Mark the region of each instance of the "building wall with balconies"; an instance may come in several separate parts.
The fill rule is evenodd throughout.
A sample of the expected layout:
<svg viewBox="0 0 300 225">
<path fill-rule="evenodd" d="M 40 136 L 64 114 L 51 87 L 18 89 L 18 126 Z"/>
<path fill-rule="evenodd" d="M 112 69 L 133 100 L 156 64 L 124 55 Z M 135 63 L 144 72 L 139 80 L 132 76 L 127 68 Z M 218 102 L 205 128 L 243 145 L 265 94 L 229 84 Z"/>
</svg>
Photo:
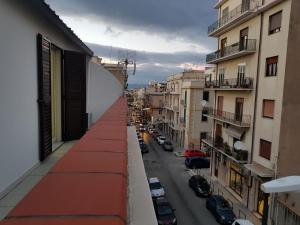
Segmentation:
<svg viewBox="0 0 300 225">
<path fill-rule="evenodd" d="M 264 13 L 263 21 L 263 25 L 260 61 L 259 70 L 259 79 L 258 83 L 256 113 L 254 145 L 254 151 L 253 160 L 270 169 L 276 170 L 279 147 L 279 142 L 281 122 L 282 108 L 283 100 L 282 102 L 284 84 L 286 65 L 286 58 L 287 50 L 290 15 L 291 1 L 285 1 L 280 4 L 270 9 Z M 269 35 L 268 31 L 269 27 L 269 17 L 275 13 L 281 11 L 282 9 L 282 15 L 281 28 L 280 32 Z M 278 67 L 276 76 L 266 77 L 266 59 L 274 56 L 278 56 Z M 263 106 L 263 100 L 266 99 L 275 100 L 274 117 L 273 119 L 269 118 L 265 118 L 262 116 Z M 264 158 L 260 156 L 260 139 L 266 140 L 271 142 L 271 156 L 270 160 Z"/>
</svg>

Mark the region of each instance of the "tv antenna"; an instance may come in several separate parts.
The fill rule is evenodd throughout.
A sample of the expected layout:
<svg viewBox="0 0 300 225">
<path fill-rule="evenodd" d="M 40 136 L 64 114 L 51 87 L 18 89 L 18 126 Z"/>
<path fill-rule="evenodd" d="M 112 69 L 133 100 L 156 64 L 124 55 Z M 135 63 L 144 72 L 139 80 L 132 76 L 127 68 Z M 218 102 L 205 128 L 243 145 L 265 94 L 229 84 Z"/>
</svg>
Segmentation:
<svg viewBox="0 0 300 225">
<path fill-rule="evenodd" d="M 136 52 L 134 51 L 131 52 L 127 50 L 125 51 L 119 50 L 118 57 L 118 64 L 123 65 L 124 67 L 125 84 L 125 89 L 126 89 L 128 85 L 127 83 L 129 72 L 128 74 L 128 69 L 129 67 L 133 67 L 132 75 L 135 75 L 136 71 Z"/>
</svg>

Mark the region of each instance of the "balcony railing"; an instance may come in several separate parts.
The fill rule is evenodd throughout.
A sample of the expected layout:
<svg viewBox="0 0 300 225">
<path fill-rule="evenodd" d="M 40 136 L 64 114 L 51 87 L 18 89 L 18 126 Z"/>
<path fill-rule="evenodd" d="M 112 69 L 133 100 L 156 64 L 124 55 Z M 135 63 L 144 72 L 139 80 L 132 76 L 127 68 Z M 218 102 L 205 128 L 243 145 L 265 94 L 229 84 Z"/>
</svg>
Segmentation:
<svg viewBox="0 0 300 225">
<path fill-rule="evenodd" d="M 208 88 L 228 89 L 232 90 L 237 89 L 253 89 L 253 78 L 247 77 L 246 77 L 243 79 L 234 78 L 221 80 L 205 81 L 205 87 Z"/>
<path fill-rule="evenodd" d="M 232 45 L 225 47 L 217 51 L 207 55 L 206 58 L 206 62 L 209 63 L 216 63 L 222 61 L 228 60 L 233 58 L 248 54 L 253 53 L 256 51 L 256 40 L 254 39 L 246 39 L 246 40 L 232 44 Z"/>
<path fill-rule="evenodd" d="M 237 21 L 239 21 L 238 18 L 245 14 L 250 13 L 262 5 L 262 0 L 249 0 L 249 3 L 247 4 L 241 4 L 232 10 L 228 13 L 224 15 L 211 25 L 208 28 L 208 34 L 211 35 L 218 30 L 232 22 L 236 20 Z"/>
<path fill-rule="evenodd" d="M 241 127 L 250 127 L 251 123 L 251 115 L 241 114 L 237 114 L 220 110 L 218 110 L 210 108 L 204 108 L 202 112 L 203 115 L 209 117 L 211 117 L 217 120 Z"/>
<path fill-rule="evenodd" d="M 205 143 L 223 154 L 232 160 L 237 162 L 240 163 L 247 163 L 248 159 L 248 151 L 246 150 L 238 150 L 233 147 L 229 146 L 228 143 L 224 142 L 222 137 L 218 136 L 214 138 L 211 135 L 207 134 L 205 139 L 201 140 Z"/>
</svg>

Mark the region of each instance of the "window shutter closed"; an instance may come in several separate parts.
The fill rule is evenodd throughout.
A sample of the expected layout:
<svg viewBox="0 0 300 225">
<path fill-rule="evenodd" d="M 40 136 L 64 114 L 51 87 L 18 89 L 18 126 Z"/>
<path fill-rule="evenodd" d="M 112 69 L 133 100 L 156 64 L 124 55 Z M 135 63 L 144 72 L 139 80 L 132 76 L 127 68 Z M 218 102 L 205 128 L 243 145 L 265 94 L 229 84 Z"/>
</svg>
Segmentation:
<svg viewBox="0 0 300 225">
<path fill-rule="evenodd" d="M 50 51 L 51 43 L 42 36 L 43 35 L 38 34 L 37 40 L 38 60 L 38 97 L 39 119 L 39 142 L 40 160 L 43 161 L 52 151 L 52 133 L 51 128 L 52 130 L 51 123 L 51 72 L 50 55 Z"/>
<path fill-rule="evenodd" d="M 282 12 L 279 12 L 271 16 L 270 17 L 270 26 L 269 30 L 272 31 L 277 29 L 281 27 Z"/>
<path fill-rule="evenodd" d="M 274 100 L 263 100 L 263 116 L 266 117 L 273 118 L 274 116 Z"/>
<path fill-rule="evenodd" d="M 261 139 L 260 142 L 260 156 L 265 158 L 266 159 L 270 160 L 271 156 L 271 142 L 267 141 Z"/>
<path fill-rule="evenodd" d="M 266 59 L 267 64 L 274 64 L 278 63 L 278 56 L 274 56 L 276 57 L 271 57 Z"/>
</svg>

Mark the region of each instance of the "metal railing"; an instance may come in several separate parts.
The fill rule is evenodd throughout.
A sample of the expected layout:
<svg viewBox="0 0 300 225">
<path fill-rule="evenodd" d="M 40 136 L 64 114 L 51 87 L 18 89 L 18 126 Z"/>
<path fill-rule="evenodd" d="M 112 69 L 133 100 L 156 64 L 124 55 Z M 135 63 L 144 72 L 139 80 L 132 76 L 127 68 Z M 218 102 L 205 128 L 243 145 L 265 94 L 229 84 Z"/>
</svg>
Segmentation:
<svg viewBox="0 0 300 225">
<path fill-rule="evenodd" d="M 247 4 L 241 4 L 232 10 L 228 13 L 224 15 L 211 25 L 208 28 L 208 34 L 210 34 L 215 31 L 227 24 L 237 19 L 246 12 L 251 10 L 255 10 L 256 9 L 262 5 L 262 1 L 260 0 L 249 0 L 249 3 Z"/>
<path fill-rule="evenodd" d="M 208 88 L 221 88 L 240 89 L 253 89 L 253 79 L 254 78 L 246 77 L 243 79 L 234 78 L 221 80 L 205 81 L 205 87 Z"/>
<path fill-rule="evenodd" d="M 256 40 L 254 39 L 245 39 L 244 41 L 238 42 L 231 45 L 223 48 L 219 50 L 209 54 L 206 57 L 206 62 L 208 63 L 213 61 L 219 59 L 236 54 L 237 53 L 245 51 L 248 52 L 252 52 L 256 51 Z"/>
<path fill-rule="evenodd" d="M 212 117 L 216 119 L 242 127 L 250 127 L 251 123 L 251 115 L 243 114 L 237 114 L 220 110 L 209 108 L 203 108 L 202 114 L 208 116 Z"/>
<path fill-rule="evenodd" d="M 222 137 L 218 136 L 217 135 L 214 139 L 210 134 L 207 134 L 205 139 L 204 137 L 203 141 L 205 142 L 216 149 L 220 151 L 224 154 L 230 158 L 235 160 L 239 162 L 247 162 L 248 158 L 248 151 L 246 150 L 237 150 L 233 147 L 229 146 L 226 142 L 224 142 Z"/>
</svg>

